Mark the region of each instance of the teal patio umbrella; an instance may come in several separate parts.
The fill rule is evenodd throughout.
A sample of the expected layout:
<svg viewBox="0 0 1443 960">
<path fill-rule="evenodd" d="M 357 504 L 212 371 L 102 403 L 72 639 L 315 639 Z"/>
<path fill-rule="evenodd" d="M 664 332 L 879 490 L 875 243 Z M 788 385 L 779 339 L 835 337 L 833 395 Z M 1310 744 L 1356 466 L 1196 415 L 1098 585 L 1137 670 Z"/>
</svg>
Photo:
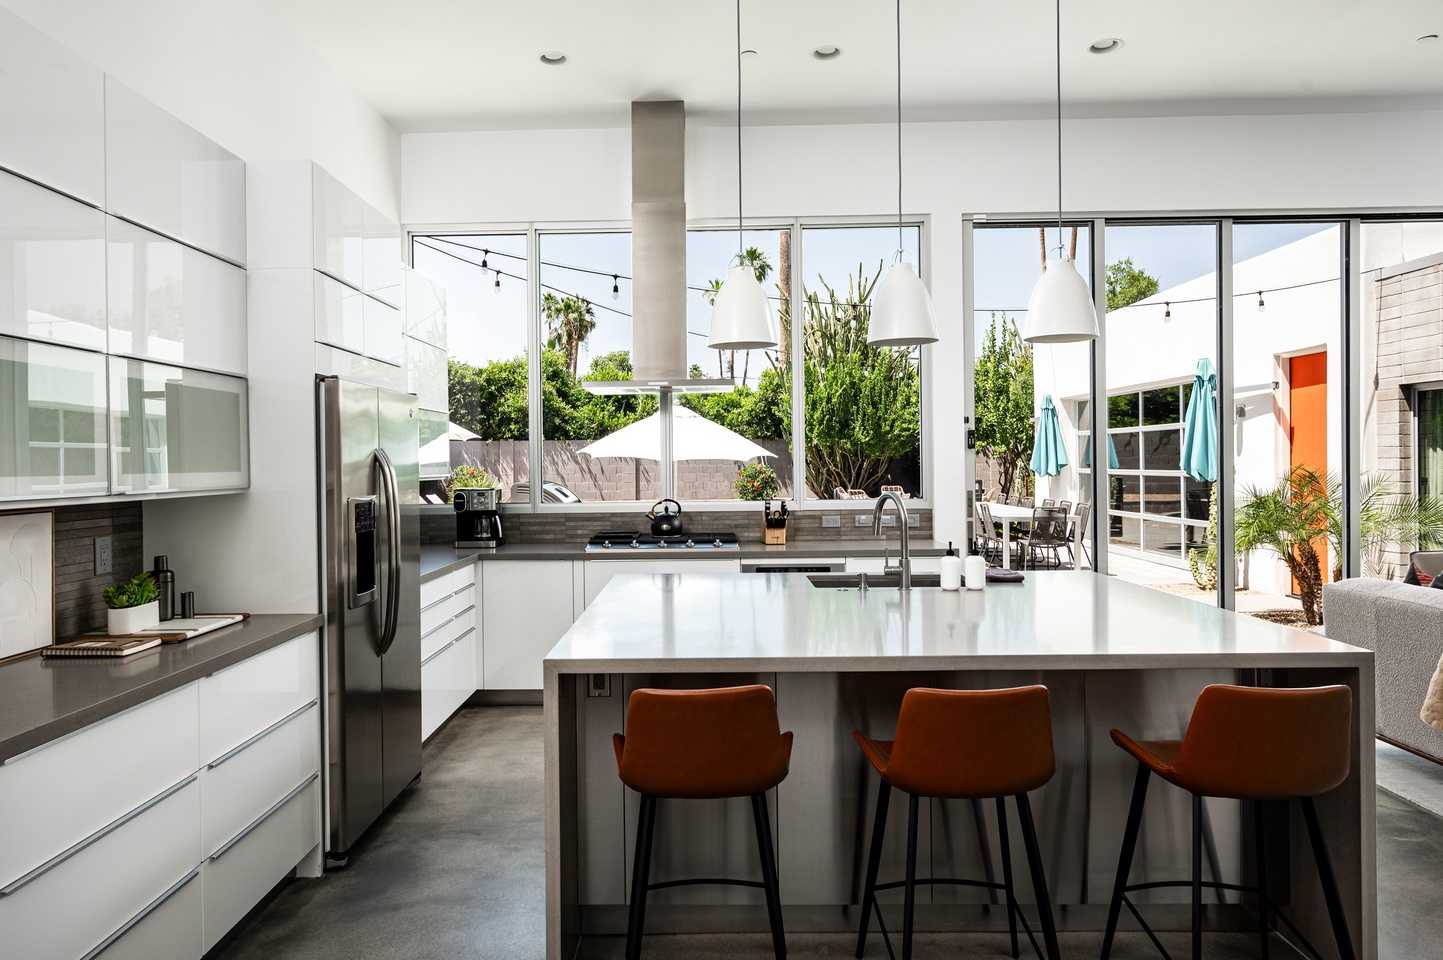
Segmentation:
<svg viewBox="0 0 1443 960">
<path fill-rule="evenodd" d="M 1197 362 L 1194 381 L 1185 416 L 1180 465 L 1183 472 L 1196 481 L 1213 482 L 1217 480 L 1218 446 L 1218 427 L 1216 401 L 1217 375 L 1211 361 L 1205 357 Z"/>
<path fill-rule="evenodd" d="M 1112 436 L 1108 434 L 1108 463 L 1109 469 L 1117 469 L 1119 466 L 1119 462 L 1115 447 L 1115 444 Z M 1091 468 L 1091 439 L 1090 435 L 1085 446 L 1084 457 L 1084 466 Z"/>
<path fill-rule="evenodd" d="M 1065 451 L 1064 440 L 1052 396 L 1044 395 L 1041 406 L 1034 442 L 1034 446 L 1030 467 L 1035 474 L 1046 476 L 1057 476 L 1069 462 Z"/>
</svg>

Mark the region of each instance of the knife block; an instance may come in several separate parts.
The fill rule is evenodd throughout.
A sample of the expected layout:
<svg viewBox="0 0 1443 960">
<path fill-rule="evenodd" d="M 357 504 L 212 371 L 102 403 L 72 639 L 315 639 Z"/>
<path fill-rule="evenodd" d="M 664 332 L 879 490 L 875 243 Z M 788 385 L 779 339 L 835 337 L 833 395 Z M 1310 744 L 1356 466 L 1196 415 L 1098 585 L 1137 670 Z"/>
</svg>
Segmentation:
<svg viewBox="0 0 1443 960">
<path fill-rule="evenodd" d="M 782 526 L 771 526 L 764 520 L 762 531 L 762 540 L 763 544 L 774 545 L 786 544 L 786 527 L 784 522 Z"/>
</svg>

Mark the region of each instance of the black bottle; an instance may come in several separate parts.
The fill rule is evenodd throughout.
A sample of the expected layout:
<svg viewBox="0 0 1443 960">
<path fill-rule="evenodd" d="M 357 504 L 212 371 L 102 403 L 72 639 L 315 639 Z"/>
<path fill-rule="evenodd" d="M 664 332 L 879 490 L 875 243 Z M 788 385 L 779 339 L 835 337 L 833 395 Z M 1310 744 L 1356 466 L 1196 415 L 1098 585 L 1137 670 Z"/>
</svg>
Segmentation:
<svg viewBox="0 0 1443 960">
<path fill-rule="evenodd" d="M 159 555 L 155 557 L 152 577 L 159 591 L 158 611 L 160 621 L 169 621 L 175 617 L 175 575 L 168 567 L 168 557 L 164 555 Z"/>
</svg>

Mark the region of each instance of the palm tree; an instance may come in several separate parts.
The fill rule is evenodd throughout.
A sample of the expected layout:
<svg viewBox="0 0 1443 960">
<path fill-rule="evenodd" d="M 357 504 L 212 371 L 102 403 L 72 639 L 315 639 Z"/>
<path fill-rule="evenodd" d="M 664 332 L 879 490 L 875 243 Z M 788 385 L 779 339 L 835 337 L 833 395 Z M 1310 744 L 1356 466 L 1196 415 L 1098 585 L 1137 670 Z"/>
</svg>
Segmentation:
<svg viewBox="0 0 1443 960">
<path fill-rule="evenodd" d="M 1419 549 L 1436 549 L 1443 546 L 1443 497 L 1431 496 L 1417 497 L 1396 493 L 1387 477 L 1377 472 L 1362 475 L 1360 511 L 1360 546 L 1365 576 L 1378 576 L 1382 573 L 1384 547 L 1390 543 L 1412 545 Z M 1342 579 L 1342 533 L 1344 526 L 1342 478 L 1333 473 L 1329 477 L 1329 543 L 1334 559 L 1332 571 L 1334 581 Z"/>
<path fill-rule="evenodd" d="M 542 296 L 541 306 L 548 328 L 548 348 L 563 350 L 566 357 L 569 371 L 575 376 L 577 372 L 580 348 L 596 325 L 593 307 L 585 298 L 572 296 L 558 297 L 550 291 Z"/>
<path fill-rule="evenodd" d="M 1305 620 L 1309 626 L 1321 624 L 1321 564 L 1318 549 L 1328 536 L 1331 515 L 1327 480 L 1309 467 L 1299 466 L 1294 468 L 1272 488 L 1245 487 L 1236 510 L 1234 526 L 1236 551 L 1242 552 L 1261 547 L 1272 549 L 1287 566 L 1297 584 Z"/>
</svg>

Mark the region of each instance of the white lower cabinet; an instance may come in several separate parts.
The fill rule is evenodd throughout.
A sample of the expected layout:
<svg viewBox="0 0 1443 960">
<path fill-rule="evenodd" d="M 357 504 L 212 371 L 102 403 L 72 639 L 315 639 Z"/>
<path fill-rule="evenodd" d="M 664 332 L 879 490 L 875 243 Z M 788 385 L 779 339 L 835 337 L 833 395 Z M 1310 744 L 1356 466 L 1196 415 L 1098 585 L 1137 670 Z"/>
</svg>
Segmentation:
<svg viewBox="0 0 1443 960">
<path fill-rule="evenodd" d="M 479 565 L 474 564 L 421 583 L 422 740 L 429 738 L 478 688 L 478 645 L 480 618 L 476 602 L 481 598 L 475 581 L 481 576 Z"/>
<path fill-rule="evenodd" d="M 85 960 L 192 960 L 203 952 L 202 894 L 199 868 L 195 868 L 149 905 L 98 949 L 86 956 Z"/>
<path fill-rule="evenodd" d="M 489 690 L 540 690 L 542 686 L 542 660 L 574 622 L 574 565 L 572 561 L 517 561 L 487 560 L 482 563 L 483 619 L 483 688 Z"/>
</svg>

